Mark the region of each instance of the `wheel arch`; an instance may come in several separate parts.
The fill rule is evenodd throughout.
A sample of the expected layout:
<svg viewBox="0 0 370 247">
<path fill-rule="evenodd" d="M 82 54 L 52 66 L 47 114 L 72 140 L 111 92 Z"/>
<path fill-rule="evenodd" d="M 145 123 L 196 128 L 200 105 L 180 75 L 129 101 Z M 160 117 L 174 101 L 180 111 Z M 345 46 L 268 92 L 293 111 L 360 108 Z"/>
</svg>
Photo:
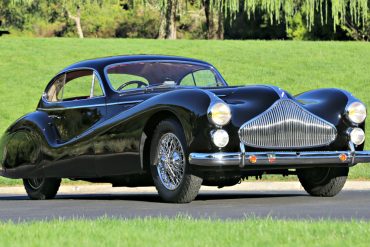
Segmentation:
<svg viewBox="0 0 370 247">
<path fill-rule="evenodd" d="M 178 122 L 181 126 L 184 132 L 185 132 L 183 121 L 177 114 L 170 110 L 165 109 L 167 110 L 161 110 L 155 113 L 147 120 L 141 137 L 140 148 L 140 154 L 141 166 L 144 171 L 149 171 L 150 165 L 150 148 L 151 142 L 156 126 L 162 121 L 166 119 L 172 119 Z M 186 133 L 185 136 L 187 136 Z"/>
<path fill-rule="evenodd" d="M 47 127 L 47 123 L 43 113 L 37 111 L 26 115 L 19 119 L 8 128 L 3 135 L 0 141 L 0 163 L 3 175 L 9 177 L 17 177 L 30 175 L 34 172 L 37 165 L 40 161 L 42 157 L 42 150 L 44 150 L 50 140 L 50 131 Z M 10 170 L 14 170 L 15 174 L 13 174 L 13 171 L 9 174 Z M 22 167 L 27 167 L 27 169 L 22 169 Z"/>
</svg>

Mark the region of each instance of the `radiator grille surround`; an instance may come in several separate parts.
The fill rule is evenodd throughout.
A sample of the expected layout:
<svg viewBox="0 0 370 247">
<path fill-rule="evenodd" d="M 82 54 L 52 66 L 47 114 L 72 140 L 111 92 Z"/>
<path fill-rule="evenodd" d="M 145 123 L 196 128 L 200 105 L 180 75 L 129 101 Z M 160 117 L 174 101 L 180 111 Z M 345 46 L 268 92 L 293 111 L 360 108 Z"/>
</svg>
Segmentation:
<svg viewBox="0 0 370 247">
<path fill-rule="evenodd" d="M 331 143 L 336 139 L 337 131 L 334 125 L 308 111 L 298 103 L 290 99 L 281 99 L 274 103 L 269 109 L 242 125 L 239 130 L 239 137 L 241 142 L 248 146 L 252 147 L 270 149 L 294 149 L 311 148 L 329 145 Z"/>
</svg>

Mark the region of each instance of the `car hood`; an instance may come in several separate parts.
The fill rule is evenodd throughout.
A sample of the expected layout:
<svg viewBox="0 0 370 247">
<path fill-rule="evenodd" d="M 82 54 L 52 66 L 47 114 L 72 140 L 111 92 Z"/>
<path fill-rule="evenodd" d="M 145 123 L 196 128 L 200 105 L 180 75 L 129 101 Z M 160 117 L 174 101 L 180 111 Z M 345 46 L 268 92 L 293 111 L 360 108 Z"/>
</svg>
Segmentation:
<svg viewBox="0 0 370 247">
<path fill-rule="evenodd" d="M 269 108 L 277 101 L 281 99 L 289 99 L 294 101 L 310 112 L 327 121 L 337 126 L 339 123 L 345 107 L 348 103 L 348 95 L 341 90 L 335 89 L 319 89 L 306 92 L 296 96 L 293 96 L 286 91 L 277 87 L 268 85 L 253 85 L 251 86 L 235 87 L 211 89 L 208 91 L 211 91 L 230 106 L 232 113 L 232 124 L 237 127 L 239 127 L 248 121 L 267 110 Z"/>
</svg>

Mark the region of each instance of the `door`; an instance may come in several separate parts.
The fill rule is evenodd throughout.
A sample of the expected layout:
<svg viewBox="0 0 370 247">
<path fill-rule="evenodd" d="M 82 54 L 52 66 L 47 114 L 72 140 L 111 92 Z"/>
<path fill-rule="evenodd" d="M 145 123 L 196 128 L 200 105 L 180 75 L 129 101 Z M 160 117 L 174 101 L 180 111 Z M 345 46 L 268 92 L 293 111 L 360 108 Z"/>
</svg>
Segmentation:
<svg viewBox="0 0 370 247">
<path fill-rule="evenodd" d="M 58 135 L 56 142 L 62 147 L 58 151 L 58 162 L 53 162 L 53 165 L 47 169 L 46 173 L 58 175 L 63 174 L 64 177 L 87 177 L 96 176 L 94 152 L 94 131 L 92 131 L 88 138 L 81 138 L 85 135 L 98 126 L 98 124 L 104 120 L 106 115 L 106 110 L 105 97 L 100 82 L 96 73 L 92 70 L 84 69 L 67 72 L 57 77 L 48 89 L 44 98 L 45 103 L 43 109 L 48 115 L 50 122 L 55 129 Z"/>
</svg>

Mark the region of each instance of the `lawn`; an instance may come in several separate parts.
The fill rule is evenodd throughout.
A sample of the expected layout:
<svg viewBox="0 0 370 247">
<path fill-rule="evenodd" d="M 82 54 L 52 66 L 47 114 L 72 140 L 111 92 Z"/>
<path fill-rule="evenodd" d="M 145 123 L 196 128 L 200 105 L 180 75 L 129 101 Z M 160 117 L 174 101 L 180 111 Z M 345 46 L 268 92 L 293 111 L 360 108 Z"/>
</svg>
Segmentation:
<svg viewBox="0 0 370 247">
<path fill-rule="evenodd" d="M 370 223 L 361 221 L 303 221 L 260 219 L 253 218 L 238 221 L 200 220 L 188 219 L 184 217 L 173 219 L 162 218 L 123 220 L 102 219 L 94 220 L 57 220 L 45 222 L 31 222 L 16 224 L 10 222 L 6 223 L 0 223 L 1 241 L 1 246 L 13 246 L 16 242 L 17 246 L 39 247 L 47 246 L 153 246 L 248 246 L 368 246 L 370 239 Z"/>
<path fill-rule="evenodd" d="M 5 38 L 0 38 L 0 133 L 4 131 L 8 125 L 24 114 L 34 110 L 47 82 L 60 70 L 67 65 L 84 59 L 123 54 L 162 54 L 186 56 L 205 60 L 215 65 L 231 85 L 270 84 L 276 85 L 294 94 L 312 89 L 328 87 L 335 87 L 345 89 L 353 93 L 357 97 L 370 106 L 370 44 L 366 42 L 305 42 L 283 41 L 198 41 L 180 40 L 176 41 L 156 40 L 98 39 L 64 39 L 60 38 L 46 39 Z M 361 165 L 351 169 L 351 178 L 358 179 L 370 179 L 370 165 Z M 367 135 L 370 139 L 370 132 L 368 127 Z M 370 148 L 369 143 L 365 147 Z"/>
</svg>

